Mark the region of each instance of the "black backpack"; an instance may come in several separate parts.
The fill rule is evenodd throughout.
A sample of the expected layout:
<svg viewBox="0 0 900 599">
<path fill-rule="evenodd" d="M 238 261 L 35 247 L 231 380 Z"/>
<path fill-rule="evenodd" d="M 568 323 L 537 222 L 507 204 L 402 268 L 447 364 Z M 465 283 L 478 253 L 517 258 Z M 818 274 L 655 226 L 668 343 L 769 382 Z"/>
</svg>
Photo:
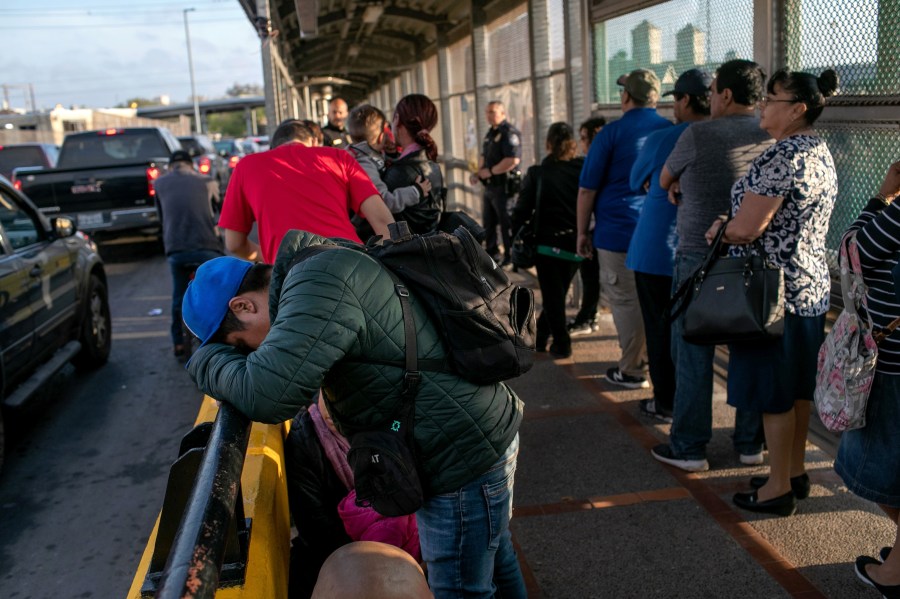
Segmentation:
<svg viewBox="0 0 900 599">
<path fill-rule="evenodd" d="M 413 291 L 424 303 L 446 342 L 448 349 L 449 370 L 470 381 L 480 384 L 490 384 L 516 377 L 528 371 L 533 364 L 535 349 L 535 330 L 534 299 L 532 290 L 511 283 L 506 274 L 487 253 L 465 227 L 458 227 L 451 235 L 440 231 L 423 235 L 411 235 L 405 221 L 388 225 L 392 238 L 377 246 L 370 240 L 367 252 L 378 259 Z M 424 361 L 420 361 L 422 369 L 433 370 Z"/>
<path fill-rule="evenodd" d="M 451 234 L 439 231 L 421 235 L 412 234 L 404 221 L 389 225 L 391 239 L 378 246 L 376 237 L 365 246 L 366 253 L 377 259 L 407 286 L 423 302 L 444 339 L 448 348 L 447 363 L 436 363 L 432 360 L 419 360 L 421 370 L 452 372 L 469 381 L 483 385 L 496 383 L 516 377 L 528 371 L 534 363 L 536 329 L 533 291 L 511 283 L 506 274 L 487 253 L 467 228 L 460 226 Z M 300 251 L 288 268 L 310 256 L 310 251 Z"/>
</svg>

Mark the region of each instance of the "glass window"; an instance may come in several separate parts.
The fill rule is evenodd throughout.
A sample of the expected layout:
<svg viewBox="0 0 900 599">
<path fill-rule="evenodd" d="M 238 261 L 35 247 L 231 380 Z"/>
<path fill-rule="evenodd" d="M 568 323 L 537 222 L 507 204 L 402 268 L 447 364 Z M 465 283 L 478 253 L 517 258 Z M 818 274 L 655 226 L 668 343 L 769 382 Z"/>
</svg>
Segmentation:
<svg viewBox="0 0 900 599">
<path fill-rule="evenodd" d="M 31 216 L 18 205 L 15 199 L 0 190 L 0 226 L 2 226 L 2 233 L 7 239 L 12 248 L 16 250 L 37 243 L 40 239 L 39 229 Z"/>
<path fill-rule="evenodd" d="M 638 68 L 646 68 L 654 71 L 660 78 L 663 92 L 671 90 L 679 73 L 691 68 L 700 68 L 713 73 L 721 63 L 736 58 L 753 59 L 753 0 L 673 0 L 668 2 L 594 24 L 593 33 L 595 101 L 600 104 L 619 104 L 619 88 L 615 82 L 620 75 Z"/>
</svg>

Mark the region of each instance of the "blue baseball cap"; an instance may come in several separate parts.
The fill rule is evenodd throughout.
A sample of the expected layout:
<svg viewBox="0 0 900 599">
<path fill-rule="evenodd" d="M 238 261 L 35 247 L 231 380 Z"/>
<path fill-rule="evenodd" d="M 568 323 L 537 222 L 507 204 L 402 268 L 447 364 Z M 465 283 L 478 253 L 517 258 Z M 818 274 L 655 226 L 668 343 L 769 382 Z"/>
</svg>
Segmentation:
<svg viewBox="0 0 900 599">
<path fill-rule="evenodd" d="M 252 266 L 251 262 L 231 257 L 219 257 L 202 264 L 197 270 L 184 295 L 182 307 L 183 320 L 191 332 L 201 340 L 201 346 L 207 344 L 220 327 L 229 309 L 228 303 L 236 295 L 247 272 Z"/>
</svg>

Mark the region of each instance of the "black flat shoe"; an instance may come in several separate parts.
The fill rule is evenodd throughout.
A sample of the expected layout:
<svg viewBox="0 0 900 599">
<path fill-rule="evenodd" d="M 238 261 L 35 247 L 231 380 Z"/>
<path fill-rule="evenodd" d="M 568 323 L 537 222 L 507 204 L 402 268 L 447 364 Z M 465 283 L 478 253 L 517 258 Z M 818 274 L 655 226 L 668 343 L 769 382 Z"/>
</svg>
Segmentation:
<svg viewBox="0 0 900 599">
<path fill-rule="evenodd" d="M 810 495 L 811 487 L 811 483 L 807 472 L 796 477 L 790 478 L 790 484 L 795 497 L 800 500 L 805 499 Z M 750 486 L 755 489 L 759 489 L 767 483 L 769 477 L 760 476 L 750 478 Z"/>
<path fill-rule="evenodd" d="M 746 510 L 755 512 L 775 514 L 781 516 L 789 516 L 795 513 L 796 509 L 796 499 L 792 491 L 781 496 L 765 501 L 759 501 L 757 491 L 753 491 L 749 493 L 736 493 L 733 497 L 733 503 L 739 507 Z"/>
<path fill-rule="evenodd" d="M 854 569 L 858 578 L 864 583 L 878 590 L 885 599 L 900 599 L 900 585 L 882 585 L 871 579 L 866 570 L 866 566 L 872 564 L 881 564 L 879 560 L 869 556 L 859 556 L 856 560 Z"/>
<path fill-rule="evenodd" d="M 890 553 L 891 553 L 892 547 L 884 547 L 879 551 L 879 556 L 882 562 L 886 561 Z"/>
</svg>

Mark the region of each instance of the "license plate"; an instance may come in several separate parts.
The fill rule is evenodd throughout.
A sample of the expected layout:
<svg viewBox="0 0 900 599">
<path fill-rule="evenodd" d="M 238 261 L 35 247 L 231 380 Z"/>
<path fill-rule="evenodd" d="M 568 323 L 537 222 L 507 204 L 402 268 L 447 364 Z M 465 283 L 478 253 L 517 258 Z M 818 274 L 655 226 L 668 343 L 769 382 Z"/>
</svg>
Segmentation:
<svg viewBox="0 0 900 599">
<path fill-rule="evenodd" d="M 99 212 L 95 213 L 78 214 L 77 219 L 78 227 L 81 228 L 101 225 L 104 223 L 103 214 Z"/>
<path fill-rule="evenodd" d="M 102 189 L 103 181 L 96 181 L 98 182 L 83 184 L 78 184 L 71 186 L 70 190 L 72 194 L 96 193 L 100 193 Z"/>
</svg>

